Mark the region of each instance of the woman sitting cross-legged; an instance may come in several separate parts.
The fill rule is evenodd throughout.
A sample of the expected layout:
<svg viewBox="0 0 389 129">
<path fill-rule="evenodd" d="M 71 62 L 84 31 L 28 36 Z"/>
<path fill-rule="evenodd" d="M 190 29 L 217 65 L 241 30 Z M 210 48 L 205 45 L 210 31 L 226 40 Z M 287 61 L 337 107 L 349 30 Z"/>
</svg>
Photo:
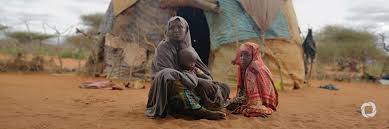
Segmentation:
<svg viewBox="0 0 389 129">
<path fill-rule="evenodd" d="M 152 84 L 149 93 L 145 114 L 150 117 L 166 117 L 167 115 L 180 114 L 191 116 L 196 119 L 200 119 L 202 118 L 214 120 L 222 119 L 226 116 L 221 110 L 224 106 L 229 95 L 229 87 L 223 84 L 213 81 L 209 71 L 205 64 L 201 60 L 191 45 L 191 38 L 188 23 L 182 17 L 174 16 L 168 22 L 166 39 L 159 43 L 152 64 Z M 189 55 L 188 61 L 183 60 L 179 60 L 180 54 L 184 54 Z M 184 51 L 180 52 L 182 50 L 190 50 L 190 53 Z M 191 72 L 194 70 L 202 75 Z"/>
<path fill-rule="evenodd" d="M 255 117 L 259 116 L 266 117 L 271 114 L 275 111 L 278 104 L 278 94 L 276 90 L 269 70 L 264 63 L 261 58 L 259 48 L 257 44 L 248 42 L 241 45 L 237 53 L 236 59 L 232 63 L 239 65 L 238 74 L 238 91 L 236 97 L 232 99 L 230 103 L 227 107 L 227 109 L 232 111 L 232 113 L 239 114 L 243 114 L 248 117 Z"/>
</svg>

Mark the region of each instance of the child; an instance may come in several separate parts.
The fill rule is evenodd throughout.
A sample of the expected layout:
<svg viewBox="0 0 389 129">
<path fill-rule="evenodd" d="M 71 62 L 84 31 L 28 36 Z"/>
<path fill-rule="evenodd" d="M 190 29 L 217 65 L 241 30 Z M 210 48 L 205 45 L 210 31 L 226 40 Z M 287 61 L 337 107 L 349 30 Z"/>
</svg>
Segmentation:
<svg viewBox="0 0 389 129">
<path fill-rule="evenodd" d="M 211 80 L 212 78 L 204 73 L 203 71 L 196 67 L 195 68 L 196 62 L 196 58 L 197 60 L 195 53 L 193 51 L 195 50 L 188 48 L 186 48 L 179 51 L 179 57 L 180 71 L 184 73 L 185 74 L 195 74 L 197 77 L 208 80 Z"/>
<path fill-rule="evenodd" d="M 177 99 L 183 103 L 179 103 L 171 105 L 175 110 L 181 110 L 182 114 L 192 115 L 196 119 L 204 118 L 213 120 L 225 118 L 225 114 L 219 110 L 225 105 L 223 105 L 226 99 L 224 99 L 220 89 L 215 89 L 216 93 L 212 94 L 207 97 L 203 94 L 201 88 L 204 88 L 204 83 L 201 87 L 200 81 L 201 79 L 208 80 L 212 78 L 207 75 L 195 66 L 197 58 L 193 48 L 186 48 L 179 51 L 178 56 L 179 70 L 182 74 L 181 79 L 174 82 L 176 86 L 175 91 L 177 96 L 172 97 Z M 215 87 L 213 88 L 218 88 L 221 87 L 217 85 L 217 83 L 212 83 Z M 192 109 L 190 110 L 184 110 L 186 109 Z M 179 105 L 185 106 L 183 107 Z"/>
<path fill-rule="evenodd" d="M 232 99 L 230 103 L 227 107 L 227 109 L 232 111 L 237 114 L 243 114 L 247 117 L 255 117 L 260 116 L 265 117 L 272 114 L 275 111 L 278 104 L 278 94 L 275 88 L 270 72 L 261 59 L 258 45 L 254 43 L 248 42 L 241 45 L 237 53 L 235 61 L 233 61 L 234 64 L 239 65 L 238 74 L 238 92 L 235 98 Z"/>
</svg>

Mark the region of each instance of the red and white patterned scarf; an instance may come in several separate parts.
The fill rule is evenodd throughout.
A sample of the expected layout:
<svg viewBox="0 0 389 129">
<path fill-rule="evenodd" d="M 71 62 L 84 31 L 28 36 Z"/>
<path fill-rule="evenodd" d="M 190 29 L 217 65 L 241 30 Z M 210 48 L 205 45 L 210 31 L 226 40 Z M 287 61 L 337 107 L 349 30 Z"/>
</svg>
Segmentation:
<svg viewBox="0 0 389 129">
<path fill-rule="evenodd" d="M 238 89 L 240 88 L 242 83 L 240 83 L 242 80 L 241 76 L 242 72 L 244 72 L 245 76 L 244 80 L 246 95 L 248 100 L 246 105 L 249 106 L 251 102 L 262 102 L 263 106 L 273 109 L 275 111 L 278 104 L 278 94 L 274 86 L 274 83 L 270 71 L 264 63 L 260 55 L 259 46 L 254 43 L 248 42 L 243 44 L 242 44 L 237 53 L 235 61 L 236 64 L 239 65 L 238 74 Z M 240 71 L 242 66 L 240 62 L 240 52 L 245 51 L 252 54 L 252 60 L 246 69 L 246 71 Z"/>
</svg>

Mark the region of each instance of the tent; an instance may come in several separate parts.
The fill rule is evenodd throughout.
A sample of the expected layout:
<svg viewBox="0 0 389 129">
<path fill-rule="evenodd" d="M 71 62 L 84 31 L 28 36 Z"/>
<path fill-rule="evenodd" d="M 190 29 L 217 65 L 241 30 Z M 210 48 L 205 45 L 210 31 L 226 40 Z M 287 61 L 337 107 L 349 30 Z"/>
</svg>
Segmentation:
<svg viewBox="0 0 389 129">
<path fill-rule="evenodd" d="M 217 5 L 221 12 L 210 11 L 202 6 L 194 6 L 189 2 L 184 1 L 216 2 L 216 0 L 112 0 L 106 13 L 105 19 L 100 28 L 100 32 L 105 35 L 105 67 L 104 72 L 110 77 L 122 79 L 127 79 L 133 77 L 143 77 L 148 75 L 149 66 L 156 46 L 163 38 L 167 20 L 172 16 L 177 15 L 184 17 L 188 22 L 191 30 L 193 46 L 199 54 L 203 61 L 208 65 L 211 70 L 215 80 L 225 82 L 232 86 L 236 85 L 237 67 L 230 63 L 235 57 L 236 50 L 240 44 L 249 41 L 260 44 L 263 52 L 265 62 L 268 66 L 272 73 L 278 88 L 288 89 L 299 88 L 303 86 L 304 78 L 304 73 L 303 52 L 300 39 L 300 34 L 297 21 L 292 2 L 291 0 L 279 0 L 278 3 L 272 3 L 273 0 L 256 0 L 259 1 L 264 1 L 274 8 L 258 10 L 253 6 L 256 12 L 266 11 L 271 13 L 265 15 L 273 20 L 264 21 L 268 23 L 267 29 L 260 29 L 260 14 L 250 13 L 250 7 L 245 6 L 237 0 L 217 0 Z M 160 2 L 169 2 L 173 3 L 178 1 L 183 3 L 170 4 L 177 7 L 160 8 Z M 203 5 L 212 5 L 214 10 L 213 3 Z"/>
</svg>

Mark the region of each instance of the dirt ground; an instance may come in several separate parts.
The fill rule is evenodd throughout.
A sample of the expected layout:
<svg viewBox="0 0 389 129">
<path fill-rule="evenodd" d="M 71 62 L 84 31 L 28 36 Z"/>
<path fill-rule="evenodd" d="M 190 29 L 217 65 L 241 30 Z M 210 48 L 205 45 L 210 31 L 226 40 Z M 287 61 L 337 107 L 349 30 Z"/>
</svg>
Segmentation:
<svg viewBox="0 0 389 129">
<path fill-rule="evenodd" d="M 226 120 L 215 121 L 203 120 L 191 120 L 177 119 L 170 117 L 163 119 L 152 119 L 145 117 L 144 112 L 148 92 L 148 88 L 144 89 L 129 89 L 121 91 L 82 89 L 78 88 L 78 84 L 84 81 L 94 79 L 72 75 L 31 74 L 11 73 L 0 73 L 0 129 L 178 129 L 185 128 L 192 129 L 217 129 L 221 128 L 232 129 L 265 129 L 269 128 L 280 129 L 334 129 L 349 128 L 372 129 L 382 129 L 389 128 L 389 87 L 366 83 L 357 82 L 353 83 L 345 83 L 329 81 L 314 81 L 312 87 L 304 88 L 300 90 L 279 92 L 279 97 L 280 103 L 277 112 L 267 119 L 261 118 L 249 118 L 239 115 L 228 115 Z M 379 109 L 375 118 L 365 119 L 358 111 L 363 102 L 374 101 Z M 317 88 L 320 85 L 329 83 L 336 84 L 340 90 L 338 91 L 330 91 Z"/>
</svg>

